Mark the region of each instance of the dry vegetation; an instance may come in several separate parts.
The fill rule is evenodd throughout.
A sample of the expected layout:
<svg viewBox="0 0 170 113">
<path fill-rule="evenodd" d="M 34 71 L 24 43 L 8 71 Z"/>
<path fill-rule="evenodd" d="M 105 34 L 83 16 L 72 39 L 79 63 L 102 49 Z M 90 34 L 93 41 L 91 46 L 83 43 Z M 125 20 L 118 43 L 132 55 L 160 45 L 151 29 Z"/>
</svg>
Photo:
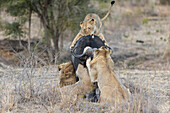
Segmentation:
<svg viewBox="0 0 170 113">
<path fill-rule="evenodd" d="M 170 37 L 170 7 L 166 6 L 149 4 L 147 5 L 131 5 L 128 3 L 121 3 L 115 5 L 110 18 L 105 22 L 102 30 L 113 51 L 112 57 L 115 63 L 114 71 L 118 78 L 129 88 L 132 93 L 131 99 L 129 103 L 124 103 L 118 106 L 106 104 L 102 105 L 98 103 L 89 102 L 81 95 L 77 98 L 72 98 L 69 100 L 63 100 L 63 98 L 59 88 L 59 77 L 56 65 L 49 65 L 51 62 L 45 63 L 43 59 L 39 59 L 38 55 L 34 52 L 26 57 L 18 57 L 20 56 L 24 56 L 25 53 L 17 53 L 13 52 L 17 57 L 22 65 L 23 68 L 11 66 L 7 63 L 0 63 L 0 112 L 4 113 L 7 112 L 47 112 L 51 113 L 68 112 L 100 112 L 141 113 L 155 113 L 159 112 L 164 113 L 168 113 L 170 109 L 169 104 L 169 100 L 170 62 L 169 58 L 162 59 L 163 54 L 169 43 L 167 42 Z M 67 37 L 74 37 L 68 30 L 63 37 L 66 37 L 64 41 L 63 53 L 61 53 L 60 62 L 68 61 L 69 55 L 67 52 L 72 39 Z M 41 32 L 40 27 L 35 27 L 36 18 L 33 18 L 34 25 L 32 33 L 41 36 Z M 10 53 L 5 53 L 3 59 L 10 59 Z M 40 67 L 39 64 L 43 62 L 44 67 Z M 41 52 L 37 52 L 40 54 L 44 52 L 44 50 Z M 0 38 L 5 36 L 0 35 Z M 0 53 L 2 53 L 1 49 Z"/>
<path fill-rule="evenodd" d="M 83 100 L 83 96 L 78 97 L 70 97 L 72 99 L 64 100 L 59 88 L 59 78 L 57 68 L 56 66 L 51 66 L 40 68 L 29 67 L 30 63 L 24 65 L 24 68 L 5 68 L 0 70 L 1 75 L 0 84 L 1 89 L 0 96 L 0 107 L 1 112 L 60 112 L 103 112 L 109 112 L 113 111 L 118 112 L 127 112 L 131 113 L 142 112 L 158 112 L 157 109 L 158 109 L 162 112 L 167 112 L 169 108 L 168 103 L 168 75 L 170 71 L 160 71 L 132 70 L 123 70 L 115 71 L 116 75 L 120 78 L 122 82 L 126 84 L 129 88 L 132 93 L 131 99 L 129 103 L 125 103 L 120 106 L 111 105 L 107 104 L 103 105 L 96 103 L 89 102 L 84 99 Z"/>
</svg>

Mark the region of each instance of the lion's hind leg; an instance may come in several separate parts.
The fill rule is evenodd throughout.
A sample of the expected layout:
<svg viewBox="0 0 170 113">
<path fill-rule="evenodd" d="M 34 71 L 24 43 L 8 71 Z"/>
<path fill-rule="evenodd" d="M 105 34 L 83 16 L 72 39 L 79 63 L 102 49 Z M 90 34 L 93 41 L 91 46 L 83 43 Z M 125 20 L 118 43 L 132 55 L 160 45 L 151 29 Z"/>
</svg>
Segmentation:
<svg viewBox="0 0 170 113">
<path fill-rule="evenodd" d="M 112 103 L 116 105 L 120 103 L 122 99 L 122 98 L 119 94 L 117 88 L 112 87 L 108 86 L 104 86 L 101 91 L 101 96 L 100 96 L 102 104 L 103 102 L 106 103 Z"/>
</svg>

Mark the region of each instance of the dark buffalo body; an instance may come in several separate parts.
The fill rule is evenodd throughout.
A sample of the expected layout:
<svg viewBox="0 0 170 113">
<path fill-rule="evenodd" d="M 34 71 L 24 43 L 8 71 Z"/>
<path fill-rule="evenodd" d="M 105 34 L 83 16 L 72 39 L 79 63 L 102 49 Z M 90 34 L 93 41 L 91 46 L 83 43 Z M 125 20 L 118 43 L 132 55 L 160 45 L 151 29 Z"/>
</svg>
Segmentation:
<svg viewBox="0 0 170 113">
<path fill-rule="evenodd" d="M 85 47 L 86 48 L 88 46 L 92 48 L 100 48 L 101 46 L 105 46 L 104 42 L 97 36 L 93 36 L 95 37 L 93 39 L 92 36 L 88 35 L 89 36 L 84 36 L 82 37 L 75 43 L 73 51 L 75 54 L 79 55 L 83 53 Z M 75 57 L 72 53 L 71 56 L 71 60 L 74 67 L 74 69 L 75 73 L 78 67 L 78 64 L 82 64 L 82 65 L 86 66 L 86 61 L 89 56 L 83 55 L 83 56 L 79 58 Z M 98 100 L 100 95 L 100 91 L 99 93 L 97 93 L 98 89 L 99 88 L 95 89 L 91 92 L 92 93 L 85 95 L 87 96 L 86 99 L 92 102 L 97 102 Z M 79 79 L 76 75 L 76 81 L 80 80 Z M 97 96 L 98 94 L 99 96 Z"/>
<path fill-rule="evenodd" d="M 84 36 L 79 39 L 76 43 L 74 47 L 74 53 L 78 54 L 78 55 L 83 53 L 85 47 L 86 48 L 88 46 L 92 48 L 100 48 L 101 46 L 105 46 L 103 41 L 97 36 L 93 36 L 95 37 L 93 39 L 91 35 L 87 35 L 89 36 Z M 86 60 L 88 56 L 86 56 L 86 55 L 80 58 L 77 58 L 72 55 L 71 56 L 71 60 L 73 64 L 75 72 L 76 72 L 77 68 L 78 68 L 78 64 L 82 64 L 82 65 L 86 66 Z"/>
</svg>

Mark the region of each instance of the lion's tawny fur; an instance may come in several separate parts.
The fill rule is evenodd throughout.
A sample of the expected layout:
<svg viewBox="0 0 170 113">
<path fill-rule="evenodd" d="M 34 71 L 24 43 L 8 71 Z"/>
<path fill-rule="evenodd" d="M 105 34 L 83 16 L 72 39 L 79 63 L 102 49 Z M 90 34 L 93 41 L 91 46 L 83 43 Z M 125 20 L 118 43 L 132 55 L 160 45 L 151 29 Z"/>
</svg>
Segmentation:
<svg viewBox="0 0 170 113">
<path fill-rule="evenodd" d="M 93 13 L 87 14 L 83 22 L 80 23 L 81 30 L 79 32 L 74 39 L 70 47 L 70 49 L 74 47 L 74 45 L 77 41 L 78 39 L 84 36 L 91 35 L 95 35 L 100 37 L 105 43 L 106 46 L 107 44 L 107 43 L 105 39 L 103 34 L 101 33 L 102 21 L 104 21 L 108 16 L 110 13 L 112 5 L 113 7 L 114 2 L 112 1 L 110 6 L 106 15 L 101 19 L 100 18 L 97 14 Z"/>
<path fill-rule="evenodd" d="M 77 98 L 78 95 L 84 95 L 88 92 L 92 91 L 96 86 L 93 85 L 93 83 L 91 83 L 90 76 L 89 78 L 87 67 L 86 69 L 83 65 L 79 64 L 76 73 L 79 78 L 79 81 L 74 84 L 62 87 L 61 89 L 60 87 L 61 94 L 62 92 L 63 99 L 67 99 L 66 100 L 70 99 Z"/>
<path fill-rule="evenodd" d="M 60 79 L 59 83 L 60 87 L 67 86 L 65 85 L 70 85 L 76 83 L 75 72 L 74 73 L 74 68 L 71 62 L 65 62 L 67 63 L 60 64 L 58 67 Z"/>
<path fill-rule="evenodd" d="M 101 92 L 100 101 L 102 102 L 106 102 L 118 104 L 122 102 L 122 100 L 128 100 L 129 98 L 128 91 L 125 89 L 117 78 L 112 71 L 113 62 L 110 56 L 111 50 L 108 50 L 103 47 L 102 47 L 97 50 L 95 50 L 94 55 L 93 61 L 88 59 L 87 64 L 87 66 L 89 70 L 90 77 L 92 81 L 93 82 L 97 81 L 98 82 L 98 86 Z"/>
</svg>

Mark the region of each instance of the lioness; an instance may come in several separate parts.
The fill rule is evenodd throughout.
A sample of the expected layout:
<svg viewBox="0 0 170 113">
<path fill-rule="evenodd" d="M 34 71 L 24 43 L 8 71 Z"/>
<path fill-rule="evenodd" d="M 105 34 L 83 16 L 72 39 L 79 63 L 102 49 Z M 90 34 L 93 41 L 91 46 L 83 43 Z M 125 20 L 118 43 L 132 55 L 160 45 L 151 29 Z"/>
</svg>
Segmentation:
<svg viewBox="0 0 170 113">
<path fill-rule="evenodd" d="M 111 8 L 115 2 L 116 1 L 112 1 L 108 11 L 106 15 L 101 19 L 100 18 L 97 14 L 91 13 L 87 15 L 86 16 L 83 22 L 80 23 L 81 30 L 79 32 L 74 39 L 70 47 L 71 50 L 73 48 L 75 43 L 76 43 L 78 39 L 84 36 L 91 35 L 95 35 L 100 37 L 105 43 L 105 45 L 107 45 L 106 41 L 103 35 L 100 30 L 102 25 L 102 21 L 103 21 L 107 18 L 111 11 Z"/>
<path fill-rule="evenodd" d="M 98 81 L 98 86 L 101 92 L 100 101 L 103 102 L 119 103 L 121 103 L 122 100 L 128 100 L 128 93 L 124 87 L 121 84 L 112 71 L 113 62 L 110 56 L 111 50 L 108 50 L 104 47 L 102 47 L 94 51 L 94 56 L 92 61 L 90 57 L 87 61 L 86 61 L 89 72 L 90 77 L 92 82 Z"/>
<path fill-rule="evenodd" d="M 60 82 L 59 83 L 60 87 L 67 86 L 65 85 L 70 85 L 76 83 L 75 72 L 74 73 L 74 68 L 71 62 L 67 62 L 67 63 L 60 64 L 58 67 L 60 78 Z"/>
<path fill-rule="evenodd" d="M 90 76 L 89 78 L 87 67 L 86 69 L 83 65 L 79 64 L 76 73 L 79 78 L 79 81 L 72 85 L 70 85 L 60 88 L 60 90 L 64 99 L 70 100 L 71 99 L 77 99 L 77 96 L 83 94 L 81 95 L 85 95 L 88 92 L 92 91 L 96 86 L 91 83 Z"/>
</svg>

